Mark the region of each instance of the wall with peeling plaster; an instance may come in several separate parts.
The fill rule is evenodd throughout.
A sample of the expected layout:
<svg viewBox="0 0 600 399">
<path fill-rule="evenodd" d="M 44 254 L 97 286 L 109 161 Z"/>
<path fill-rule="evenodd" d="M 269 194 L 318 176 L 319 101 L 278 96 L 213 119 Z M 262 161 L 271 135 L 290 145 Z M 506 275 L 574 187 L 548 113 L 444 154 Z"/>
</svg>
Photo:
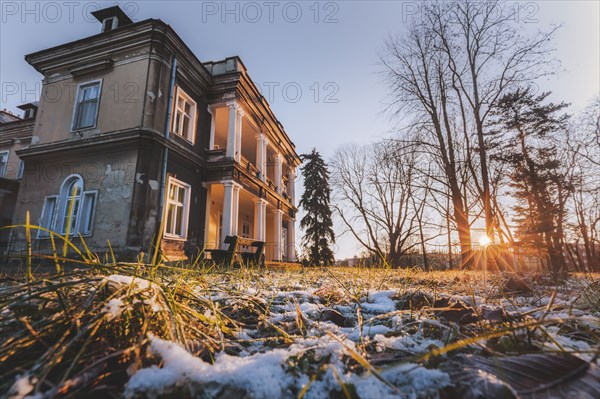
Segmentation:
<svg viewBox="0 0 600 399">
<path fill-rule="evenodd" d="M 135 147 L 122 146 L 121 148 L 113 148 L 108 152 L 83 150 L 76 153 L 64 153 L 55 159 L 29 159 L 26 164 L 17 201 L 13 222 L 19 224 L 24 223 L 26 212 L 30 211 L 31 223 L 38 224 L 46 195 L 58 195 L 62 184 L 69 175 L 78 174 L 84 178 L 84 190 L 98 190 L 98 194 L 92 235 L 85 238 L 86 245 L 97 250 L 108 249 L 108 239 L 115 250 L 125 247 L 134 186 L 137 154 Z M 33 239 L 34 251 L 47 252 L 51 250 L 50 239 Z M 17 239 L 24 240 L 24 231 L 17 231 Z"/>
<path fill-rule="evenodd" d="M 145 95 L 146 72 L 148 68 L 148 59 L 139 59 L 101 71 L 75 77 L 70 75 L 66 70 L 63 75 L 56 76 L 43 85 L 43 94 L 40 100 L 40 106 L 33 134 L 40 137 L 40 144 L 65 140 L 76 140 L 82 137 L 88 137 L 116 130 L 124 130 L 139 127 L 141 122 Z M 101 93 L 96 127 L 89 129 L 82 130 L 77 133 L 71 132 L 74 110 L 74 104 L 77 94 L 77 88 L 79 84 L 88 82 L 102 78 Z M 115 64 L 126 56 L 115 55 Z"/>
</svg>

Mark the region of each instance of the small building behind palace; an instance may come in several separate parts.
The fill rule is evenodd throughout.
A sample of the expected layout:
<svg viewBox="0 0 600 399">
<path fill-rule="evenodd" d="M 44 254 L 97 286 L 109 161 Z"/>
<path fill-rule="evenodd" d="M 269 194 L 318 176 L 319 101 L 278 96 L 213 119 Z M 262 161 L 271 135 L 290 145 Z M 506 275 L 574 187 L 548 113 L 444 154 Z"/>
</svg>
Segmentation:
<svg viewBox="0 0 600 399">
<path fill-rule="evenodd" d="M 74 238 L 81 236 L 91 251 L 104 252 L 111 248 L 123 259 L 136 257 L 140 252 L 149 252 L 160 234 L 163 254 L 173 259 L 181 258 L 192 248 L 225 248 L 224 237 L 235 235 L 266 242 L 265 256 L 268 261 L 292 261 L 296 259 L 295 240 L 295 181 L 300 159 L 291 140 L 252 80 L 240 58 L 232 57 L 216 62 L 201 62 L 169 25 L 158 19 L 149 19 L 133 23 L 118 6 L 92 13 L 99 21 L 99 34 L 27 55 L 25 60 L 43 75 L 40 103 L 23 104 L 23 118 L 0 112 L 0 132 L 2 224 L 23 224 L 29 211 L 32 223 L 64 235 L 68 232 Z M 40 229 L 33 236 L 33 251 L 50 251 L 52 244 L 48 233 Z M 16 248 L 24 242 L 24 231 L 19 229 L 2 236 L 3 246 Z"/>
</svg>

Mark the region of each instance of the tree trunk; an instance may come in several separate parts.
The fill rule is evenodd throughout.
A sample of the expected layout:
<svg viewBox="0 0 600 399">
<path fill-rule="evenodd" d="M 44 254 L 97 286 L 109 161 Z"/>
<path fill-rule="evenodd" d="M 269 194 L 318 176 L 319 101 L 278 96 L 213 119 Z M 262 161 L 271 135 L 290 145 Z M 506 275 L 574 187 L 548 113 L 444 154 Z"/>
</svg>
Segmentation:
<svg viewBox="0 0 600 399">
<path fill-rule="evenodd" d="M 461 250 L 461 268 L 472 268 L 473 263 L 471 235 L 470 230 L 470 225 L 463 206 L 461 199 L 455 195 L 453 195 L 452 200 L 454 208 L 454 216 L 458 231 Z"/>
</svg>

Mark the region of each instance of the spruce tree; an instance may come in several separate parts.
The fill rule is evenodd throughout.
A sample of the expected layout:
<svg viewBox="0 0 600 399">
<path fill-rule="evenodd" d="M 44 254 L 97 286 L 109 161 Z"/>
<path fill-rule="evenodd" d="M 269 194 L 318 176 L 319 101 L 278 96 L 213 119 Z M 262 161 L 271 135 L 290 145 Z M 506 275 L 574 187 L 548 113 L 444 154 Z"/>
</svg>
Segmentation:
<svg viewBox="0 0 600 399">
<path fill-rule="evenodd" d="M 306 214 L 301 221 L 300 226 L 305 232 L 302 242 L 307 254 L 309 265 L 332 265 L 334 261 L 334 255 L 329 245 L 335 242 L 330 204 L 329 172 L 327 165 L 319 153 L 314 148 L 311 153 L 300 155 L 304 164 L 301 168 L 304 178 L 304 192 L 300 201 L 299 206 L 305 210 Z"/>
<path fill-rule="evenodd" d="M 495 113 L 497 125 L 509 135 L 495 158 L 505 162 L 509 168 L 510 186 L 517 203 L 513 208 L 516 214 L 517 235 L 522 243 L 528 243 L 545 250 L 548 258 L 550 270 L 557 275 L 563 271 L 565 263 L 563 255 L 563 223 L 565 215 L 564 198 L 571 188 L 563 175 L 561 159 L 557 150 L 555 134 L 565 128 L 569 116 L 560 113 L 568 104 L 544 103 L 550 93 L 543 93 L 537 96 L 526 89 L 509 93 L 499 100 Z"/>
</svg>

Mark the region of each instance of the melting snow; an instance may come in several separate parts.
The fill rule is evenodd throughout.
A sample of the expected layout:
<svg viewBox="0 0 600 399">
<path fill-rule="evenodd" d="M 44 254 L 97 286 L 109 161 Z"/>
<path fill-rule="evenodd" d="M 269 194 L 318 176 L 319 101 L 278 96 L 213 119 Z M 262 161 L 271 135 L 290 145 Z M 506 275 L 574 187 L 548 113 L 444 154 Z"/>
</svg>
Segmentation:
<svg viewBox="0 0 600 399">
<path fill-rule="evenodd" d="M 361 299 L 361 307 L 364 312 L 376 314 L 383 314 L 395 311 L 396 309 L 396 303 L 391 297 L 397 294 L 397 291 L 390 290 L 386 291 L 370 291 L 366 297 Z"/>
<path fill-rule="evenodd" d="M 32 376 L 28 374 L 24 374 L 17 377 L 14 383 L 6 394 L 5 398 L 12 399 L 34 398 L 41 397 L 38 395 L 29 395 L 34 389 L 34 384 L 37 383 L 37 378 Z"/>
<path fill-rule="evenodd" d="M 275 349 L 265 353 L 261 353 L 246 357 L 231 356 L 222 353 L 217 356 L 213 365 L 205 362 L 199 358 L 195 357 L 180 346 L 172 342 L 156 338 L 151 338 L 151 351 L 160 356 L 164 362 L 162 369 L 155 366 L 140 370 L 130 379 L 126 387 L 125 396 L 131 397 L 138 393 L 143 393 L 147 398 L 171 392 L 176 387 L 184 385 L 189 387 L 193 394 L 198 395 L 202 393 L 210 397 L 218 394 L 223 388 L 230 387 L 242 388 L 254 397 L 276 398 L 292 395 L 288 388 L 291 384 L 292 377 L 286 374 L 283 367 L 283 363 L 293 352 L 281 349 Z"/>
<path fill-rule="evenodd" d="M 149 288 L 152 284 L 147 280 L 138 278 L 130 276 L 118 275 L 109 275 L 111 276 L 105 277 L 103 281 L 115 283 L 119 285 L 127 285 L 132 286 L 141 290 Z"/>
<path fill-rule="evenodd" d="M 330 367 L 316 380 L 311 384 L 306 394 L 306 399 L 328 397 L 333 390 L 339 389 L 339 384 L 330 368 L 335 367 L 344 383 L 354 385 L 361 398 L 416 398 L 430 395 L 434 397 L 437 391 L 450 383 L 448 375 L 438 370 L 429 370 L 415 364 L 405 364 L 385 369 L 381 373 L 387 380 L 396 385 L 397 389 L 391 388 L 368 372 L 361 375 L 342 372 L 343 366 L 340 357 L 345 351 L 341 344 L 328 338 L 300 340 L 295 344 L 286 349 L 274 349 L 267 352 L 243 357 L 231 356 L 221 353 L 216 356 L 214 364 L 209 364 L 187 352 L 184 348 L 172 342 L 151 337 L 151 351 L 163 360 L 163 367 L 153 366 L 140 370 L 132 376 L 126 386 L 125 397 L 129 398 L 142 396 L 152 398 L 171 393 L 177 388 L 186 387 L 195 398 L 198 397 L 294 398 L 298 394 L 291 389 L 304 386 L 309 380 L 308 376 L 302 374 L 298 376 L 286 371 L 285 364 L 290 357 L 299 354 L 311 347 L 317 350 L 313 359 L 318 360 L 329 354 L 333 355 L 330 360 Z M 355 347 L 352 342 L 347 341 L 346 346 Z M 321 345 L 315 348 L 314 344 Z"/>
<path fill-rule="evenodd" d="M 109 321 L 119 317 L 124 309 L 124 305 L 123 301 L 119 298 L 113 298 L 106 303 L 102 311 L 105 315 L 105 318 Z"/>
<path fill-rule="evenodd" d="M 440 348 L 444 346 L 443 342 L 439 340 L 426 339 L 420 340 L 417 337 L 408 335 L 399 337 L 387 337 L 377 334 L 374 339 L 381 349 L 387 348 L 406 351 L 412 353 L 425 353 L 433 346 Z"/>
</svg>

